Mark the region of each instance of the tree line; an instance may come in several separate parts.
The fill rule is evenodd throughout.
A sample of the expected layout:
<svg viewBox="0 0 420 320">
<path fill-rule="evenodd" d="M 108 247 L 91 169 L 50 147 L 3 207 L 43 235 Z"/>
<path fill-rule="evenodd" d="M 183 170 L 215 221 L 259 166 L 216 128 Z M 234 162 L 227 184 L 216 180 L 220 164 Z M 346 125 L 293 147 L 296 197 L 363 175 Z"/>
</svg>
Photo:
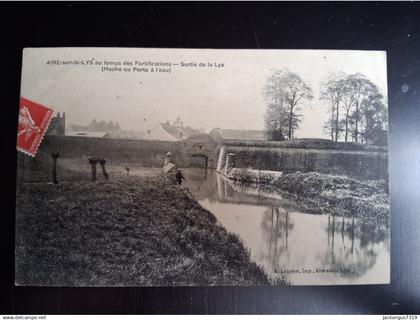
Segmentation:
<svg viewBox="0 0 420 320">
<path fill-rule="evenodd" d="M 357 73 L 348 75 L 343 72 L 335 72 L 322 81 L 319 96 L 328 109 L 329 117 L 324 126 L 325 131 L 332 141 L 352 141 L 360 143 L 369 143 L 386 146 L 388 125 L 387 106 L 384 97 L 376 85 L 361 73 Z M 286 137 L 290 139 L 294 137 L 294 133 L 300 124 L 302 117 L 299 111 L 314 98 L 312 89 L 303 80 L 299 75 L 284 69 L 277 69 L 269 76 L 263 89 L 263 94 L 267 102 L 267 109 L 264 118 L 265 128 L 269 140 L 282 140 Z"/>
</svg>

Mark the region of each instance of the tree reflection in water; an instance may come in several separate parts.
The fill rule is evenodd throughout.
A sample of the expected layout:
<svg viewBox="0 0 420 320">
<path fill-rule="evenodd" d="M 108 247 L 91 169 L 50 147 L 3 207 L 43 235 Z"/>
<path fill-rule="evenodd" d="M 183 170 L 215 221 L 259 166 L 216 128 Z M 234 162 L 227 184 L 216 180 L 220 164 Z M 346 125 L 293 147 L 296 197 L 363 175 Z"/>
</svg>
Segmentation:
<svg viewBox="0 0 420 320">
<path fill-rule="evenodd" d="M 264 258 L 269 261 L 268 272 L 271 273 L 278 273 L 281 267 L 280 264 L 281 259 L 280 258 L 284 253 L 289 260 L 288 239 L 289 233 L 295 225 L 291 219 L 289 210 L 279 207 L 268 207 L 265 211 L 262 220 L 261 226 L 264 231 L 265 240 L 267 243 L 268 252 Z"/>
<path fill-rule="evenodd" d="M 317 268 L 342 270 L 342 274 L 297 274 L 289 276 L 292 284 L 310 284 L 343 283 L 367 283 L 374 278 L 381 282 L 386 276 L 389 265 L 389 227 L 371 220 L 309 212 L 300 205 L 279 193 L 262 189 L 257 186 L 236 184 L 225 179 L 214 171 L 204 172 L 199 169 L 183 169 L 186 178 L 185 185 L 205 208 L 212 212 L 228 230 L 239 235 L 249 249 L 256 262 L 264 267 L 268 274 L 275 277 L 284 270 L 307 268 L 312 270 Z"/>
<path fill-rule="evenodd" d="M 388 227 L 373 220 L 366 219 L 348 218 L 331 215 L 329 215 L 327 228 L 328 238 L 329 249 L 321 259 L 322 263 L 325 268 L 331 268 L 341 270 L 340 275 L 347 278 L 356 278 L 362 275 L 374 265 L 378 254 L 375 245 L 385 242 L 388 235 Z M 336 239 L 337 234 L 340 238 Z"/>
<path fill-rule="evenodd" d="M 314 266 L 302 266 L 309 268 L 319 268 L 339 270 L 340 277 L 351 279 L 357 278 L 364 274 L 375 265 L 378 253 L 376 246 L 381 244 L 387 241 L 388 233 L 388 228 L 372 220 L 340 217 L 332 215 L 328 215 L 328 223 L 324 231 L 327 235 L 326 250 L 319 250 L 319 248 L 307 248 L 308 252 L 317 252 L 317 259 L 321 264 Z M 289 237 L 295 225 L 293 220 L 294 214 L 287 209 L 279 207 L 267 207 L 263 215 L 261 222 L 261 227 L 263 232 L 266 250 L 263 251 L 261 258 L 267 261 L 267 272 L 274 274 L 283 269 L 287 269 L 291 267 L 297 267 L 297 265 L 292 266 L 288 263 L 294 259 L 289 258 L 295 246 L 290 247 L 289 242 Z M 315 229 L 314 232 L 320 232 Z"/>
</svg>

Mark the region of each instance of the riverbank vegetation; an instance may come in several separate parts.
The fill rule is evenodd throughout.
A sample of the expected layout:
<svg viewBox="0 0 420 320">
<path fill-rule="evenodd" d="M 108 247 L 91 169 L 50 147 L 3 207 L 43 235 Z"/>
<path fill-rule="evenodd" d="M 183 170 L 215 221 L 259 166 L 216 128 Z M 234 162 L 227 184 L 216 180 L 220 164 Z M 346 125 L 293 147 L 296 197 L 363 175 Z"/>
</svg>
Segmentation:
<svg viewBox="0 0 420 320">
<path fill-rule="evenodd" d="M 323 212 L 341 215 L 375 219 L 384 223 L 388 223 L 389 213 L 389 202 L 387 193 L 385 191 L 387 187 L 385 181 L 360 181 L 343 176 L 323 174 L 314 172 L 304 173 L 295 173 L 282 175 L 273 185 L 276 189 L 293 197 L 300 204 L 309 209 L 315 209 Z"/>
<path fill-rule="evenodd" d="M 385 180 L 368 180 L 361 181 L 344 176 L 325 174 L 316 172 L 280 174 L 277 172 L 273 172 L 245 169 L 234 169 L 228 174 L 228 178 L 236 182 L 244 184 L 250 183 L 260 185 L 260 187 L 278 191 L 282 194 L 293 199 L 300 205 L 311 211 L 366 218 L 371 218 L 387 224 L 389 217 L 389 201 L 387 191 L 387 184 Z"/>
<path fill-rule="evenodd" d="M 46 182 L 20 183 L 18 187 L 18 196 L 16 226 L 16 284 L 32 285 L 101 286 L 188 285 L 265 285 L 271 283 L 262 268 L 251 261 L 249 253 L 236 235 L 227 232 L 210 212 L 203 208 L 179 186 L 168 185 L 162 178 L 128 177 L 120 176 L 108 181 L 91 182 L 85 181 L 69 181 L 54 185 Z M 275 284 L 285 284 L 281 280 Z"/>
<path fill-rule="evenodd" d="M 389 149 L 385 146 L 379 146 L 367 144 L 362 144 L 354 142 L 344 142 L 340 141 L 336 142 L 331 140 L 318 138 L 295 138 L 290 140 L 278 141 L 271 141 L 267 140 L 257 141 L 238 141 L 232 140 L 224 142 L 226 146 L 238 146 L 254 148 L 269 147 L 283 148 L 290 149 L 311 149 L 326 150 L 349 151 L 372 152 L 379 152 L 386 153 Z"/>
</svg>

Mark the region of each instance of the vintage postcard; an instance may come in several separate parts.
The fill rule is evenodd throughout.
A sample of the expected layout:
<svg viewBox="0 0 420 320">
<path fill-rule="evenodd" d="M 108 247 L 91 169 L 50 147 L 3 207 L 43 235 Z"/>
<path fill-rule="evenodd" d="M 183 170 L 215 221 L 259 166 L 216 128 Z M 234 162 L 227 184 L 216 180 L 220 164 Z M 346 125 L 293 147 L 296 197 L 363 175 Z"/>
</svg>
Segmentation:
<svg viewBox="0 0 420 320">
<path fill-rule="evenodd" d="M 308 50 L 245 50 L 102 48 L 28 48 L 23 51 L 21 92 L 17 130 L 17 165 L 15 283 L 24 286 L 89 286 L 308 285 L 385 284 L 390 282 L 390 232 L 388 178 L 388 118 L 386 53 L 378 51 Z"/>
</svg>

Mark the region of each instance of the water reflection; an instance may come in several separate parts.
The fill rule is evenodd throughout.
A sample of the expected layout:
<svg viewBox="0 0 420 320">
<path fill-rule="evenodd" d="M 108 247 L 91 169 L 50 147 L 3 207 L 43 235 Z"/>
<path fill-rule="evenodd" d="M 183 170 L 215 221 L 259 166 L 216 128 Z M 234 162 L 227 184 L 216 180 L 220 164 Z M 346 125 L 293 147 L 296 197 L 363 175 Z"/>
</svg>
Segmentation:
<svg viewBox="0 0 420 320">
<path fill-rule="evenodd" d="M 290 213 L 287 209 L 276 207 L 269 207 L 264 211 L 261 224 L 261 228 L 264 232 L 263 235 L 267 250 L 265 253 L 262 253 L 261 257 L 269 262 L 269 269 L 265 271 L 274 274 L 280 272 L 282 266 L 280 263 L 282 255 L 285 255 L 287 259 L 290 259 L 290 253 L 288 249 L 288 239 L 289 231 L 293 230 L 294 224 L 290 217 Z"/>
<path fill-rule="evenodd" d="M 202 205 L 213 213 L 228 230 L 239 235 L 251 252 L 253 259 L 264 267 L 267 273 L 274 277 L 288 272 L 292 284 L 330 284 L 385 283 L 389 282 L 389 231 L 387 227 L 370 220 L 308 212 L 292 201 L 285 199 L 279 194 L 262 190 L 252 186 L 244 187 L 227 181 L 213 170 L 191 169 L 183 169 L 186 179 L 186 185 Z"/>
</svg>

